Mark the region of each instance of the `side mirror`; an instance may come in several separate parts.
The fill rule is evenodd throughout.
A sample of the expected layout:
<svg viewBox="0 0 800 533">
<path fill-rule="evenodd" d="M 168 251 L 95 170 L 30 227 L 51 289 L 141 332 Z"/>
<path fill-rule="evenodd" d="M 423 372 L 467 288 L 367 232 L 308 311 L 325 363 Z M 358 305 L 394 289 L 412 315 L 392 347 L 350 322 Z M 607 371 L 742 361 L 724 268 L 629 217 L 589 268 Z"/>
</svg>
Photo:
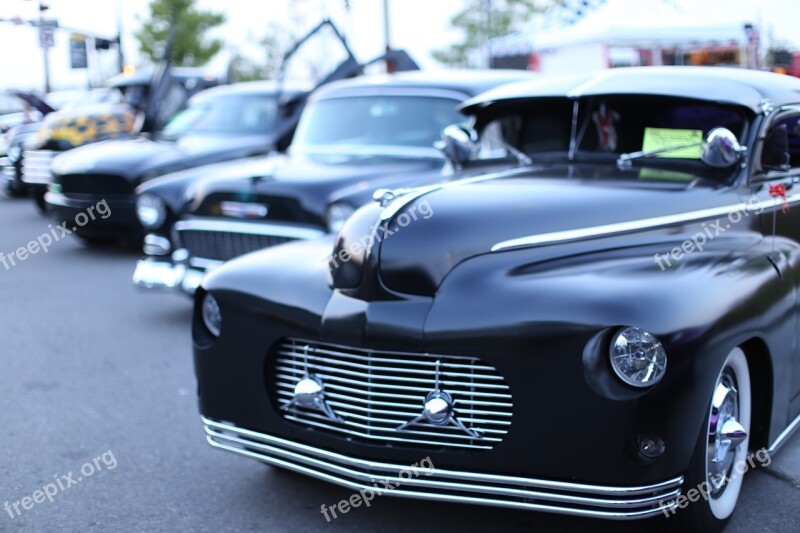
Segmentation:
<svg viewBox="0 0 800 533">
<path fill-rule="evenodd" d="M 442 140 L 435 145 L 441 151 L 454 167 L 459 168 L 465 163 L 475 158 L 478 153 L 480 148 L 478 135 L 476 131 L 463 125 L 451 125 L 444 129 L 442 136 Z"/>
<path fill-rule="evenodd" d="M 735 135 L 729 130 L 725 128 L 715 128 L 709 132 L 703 145 L 701 159 L 706 165 L 716 168 L 728 168 L 738 163 L 746 152 L 747 148 L 740 145 Z"/>
</svg>

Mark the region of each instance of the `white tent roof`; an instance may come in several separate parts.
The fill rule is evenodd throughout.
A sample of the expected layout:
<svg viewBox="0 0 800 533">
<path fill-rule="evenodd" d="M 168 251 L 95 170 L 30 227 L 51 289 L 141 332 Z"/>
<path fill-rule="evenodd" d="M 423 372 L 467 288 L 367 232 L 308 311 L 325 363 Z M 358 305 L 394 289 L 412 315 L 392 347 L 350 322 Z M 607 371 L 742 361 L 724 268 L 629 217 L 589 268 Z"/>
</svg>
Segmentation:
<svg viewBox="0 0 800 533">
<path fill-rule="evenodd" d="M 555 27 L 544 27 L 492 40 L 489 45 L 494 56 L 503 56 L 525 54 L 534 51 L 586 44 L 605 44 L 611 46 L 653 47 L 657 46 L 666 48 L 684 46 L 745 43 L 747 38 L 744 29 L 744 22 L 719 23 L 720 13 L 709 13 L 709 20 L 694 19 L 663 0 L 607 0 L 604 4 L 592 11 L 575 24 Z"/>
</svg>

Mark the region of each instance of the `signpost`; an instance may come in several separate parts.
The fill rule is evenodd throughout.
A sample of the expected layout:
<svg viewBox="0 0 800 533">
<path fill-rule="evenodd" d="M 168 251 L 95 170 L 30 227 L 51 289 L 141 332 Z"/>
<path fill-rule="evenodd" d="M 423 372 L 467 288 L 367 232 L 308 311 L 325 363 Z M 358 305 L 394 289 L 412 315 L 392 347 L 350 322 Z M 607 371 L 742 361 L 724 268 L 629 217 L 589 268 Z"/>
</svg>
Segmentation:
<svg viewBox="0 0 800 533">
<path fill-rule="evenodd" d="M 40 19 L 39 24 L 39 43 L 41 48 L 51 48 L 55 46 L 55 31 L 58 27 L 58 21 L 54 19 Z"/>
</svg>

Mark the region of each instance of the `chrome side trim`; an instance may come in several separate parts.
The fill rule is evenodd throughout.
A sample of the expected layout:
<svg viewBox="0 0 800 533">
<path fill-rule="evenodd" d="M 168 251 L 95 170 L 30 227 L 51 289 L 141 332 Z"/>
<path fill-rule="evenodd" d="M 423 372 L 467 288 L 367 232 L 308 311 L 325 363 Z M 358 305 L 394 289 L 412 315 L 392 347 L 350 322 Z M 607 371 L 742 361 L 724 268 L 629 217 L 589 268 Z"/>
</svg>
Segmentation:
<svg viewBox="0 0 800 533">
<path fill-rule="evenodd" d="M 528 236 L 500 242 L 491 247 L 491 252 L 499 252 L 517 248 L 530 247 L 571 242 L 594 238 L 618 235 L 642 230 L 659 228 L 711 219 L 739 211 L 757 211 L 782 205 L 782 200 L 778 198 L 772 198 L 755 204 L 745 203 L 723 206 L 684 213 L 669 215 L 592 227 L 567 230 Z M 791 204 L 800 203 L 800 193 L 796 193 L 786 199 Z"/>
<path fill-rule="evenodd" d="M 652 485 L 627 487 L 593 485 L 489 474 L 405 465 L 359 459 L 319 448 L 240 428 L 230 424 L 218 422 L 203 417 L 207 440 L 211 446 L 320 479 L 354 490 L 369 490 L 381 494 L 439 501 L 477 504 L 607 519 L 625 520 L 646 518 L 657 515 L 675 506 L 674 500 L 680 493 L 683 477 L 678 477 Z M 375 485 L 382 480 L 399 486 L 393 490 L 384 490 Z M 399 475 L 404 471 L 415 475 L 404 478 Z"/>
<path fill-rule="evenodd" d="M 778 451 L 800 427 L 800 415 L 797 416 L 784 430 L 769 447 L 767 451 L 771 454 Z"/>
<path fill-rule="evenodd" d="M 206 231 L 214 231 L 260 235 L 276 236 L 297 239 L 311 239 L 326 235 L 323 230 L 307 227 L 258 222 L 251 222 L 233 221 L 215 218 L 193 218 L 179 221 L 174 225 L 177 231 L 189 230 Z"/>
</svg>

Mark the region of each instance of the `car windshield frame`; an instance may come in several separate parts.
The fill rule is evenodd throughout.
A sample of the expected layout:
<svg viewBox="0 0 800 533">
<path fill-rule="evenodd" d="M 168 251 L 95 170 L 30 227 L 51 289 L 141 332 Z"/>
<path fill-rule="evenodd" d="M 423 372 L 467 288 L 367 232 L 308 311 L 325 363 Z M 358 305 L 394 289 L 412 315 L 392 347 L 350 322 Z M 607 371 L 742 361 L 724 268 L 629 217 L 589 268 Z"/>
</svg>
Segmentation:
<svg viewBox="0 0 800 533">
<path fill-rule="evenodd" d="M 458 105 L 465 100 L 466 95 L 434 92 L 400 91 L 387 91 L 385 92 L 356 92 L 324 98 L 311 102 L 304 112 L 294 137 L 290 151 L 295 154 L 314 155 L 353 155 L 360 156 L 383 155 L 402 157 L 433 157 L 440 159 L 444 157 L 435 146 L 444 128 L 455 123 L 467 123 L 469 118 L 458 111 Z M 431 107 L 430 111 L 434 112 L 433 106 L 444 104 L 438 111 L 449 114 L 449 118 L 438 120 L 436 135 L 429 136 L 422 142 L 387 142 L 378 135 L 368 132 L 366 125 L 359 133 L 364 142 L 352 142 L 353 137 L 343 138 L 333 142 L 328 139 L 321 142 L 319 140 L 309 141 L 308 137 L 319 137 L 326 129 L 325 119 L 334 116 L 349 116 L 334 109 L 323 109 L 332 106 L 340 107 L 357 101 L 359 107 L 365 105 L 372 108 L 368 113 L 374 117 L 378 106 L 402 106 L 407 108 L 421 103 L 426 100 Z M 391 110 L 386 112 L 389 118 L 400 116 L 419 116 L 428 117 L 429 113 L 407 112 Z M 383 133 L 390 136 L 397 134 L 397 130 L 386 128 Z M 320 117 L 317 113 L 321 109 L 328 115 Z M 352 128 L 350 132 L 356 132 L 357 128 Z"/>
<path fill-rule="evenodd" d="M 210 96 L 190 102 L 188 106 L 174 114 L 161 131 L 160 137 L 167 139 L 176 139 L 191 135 L 263 135 L 268 134 L 276 128 L 279 118 L 279 98 L 277 94 L 250 93 L 235 93 Z M 230 111 L 221 111 L 233 101 L 236 112 L 245 113 L 244 106 L 251 105 L 256 107 L 263 106 L 258 112 L 263 114 L 253 124 L 250 128 L 243 128 L 241 123 L 235 126 L 233 122 L 236 118 L 243 122 L 245 118 L 241 115 L 231 114 Z M 214 111 L 213 115 L 209 115 L 209 111 Z"/>
<path fill-rule="evenodd" d="M 485 132 L 489 126 L 503 120 L 519 120 L 517 139 L 502 135 L 505 141 L 532 159 L 534 163 L 550 162 L 607 164 L 616 166 L 619 155 L 643 149 L 644 140 L 638 137 L 636 145 L 620 146 L 615 150 L 587 149 L 587 139 L 591 136 L 599 136 L 596 113 L 600 104 L 606 104 L 609 116 L 613 119 L 614 107 L 622 102 L 621 111 L 626 104 L 629 110 L 654 104 L 661 104 L 653 114 L 653 118 L 663 113 L 687 114 L 687 110 L 693 108 L 731 118 L 736 115 L 736 127 L 724 123 L 710 122 L 698 128 L 697 122 L 702 123 L 703 117 L 693 118 L 686 123 L 696 125 L 692 127 L 672 128 L 679 132 L 680 128 L 702 130 L 701 143 L 708 131 L 716 127 L 730 127 L 742 144 L 747 144 L 757 114 L 745 106 L 684 97 L 649 94 L 633 95 L 619 95 L 611 94 L 586 96 L 577 98 L 562 96 L 521 99 L 510 102 L 502 102 L 480 113 L 477 121 L 483 142 Z M 636 160 L 635 166 L 646 166 L 687 171 L 698 176 L 728 178 L 737 172 L 739 166 L 728 169 L 713 169 L 702 163 L 698 155 L 691 157 L 677 157 L 668 152 L 665 156 L 642 157 Z M 549 143 L 557 145 L 557 149 L 531 150 L 524 142 L 522 130 L 531 129 L 532 117 L 545 123 L 544 113 L 536 114 L 537 107 L 543 110 L 559 109 L 549 118 L 560 123 L 558 143 L 548 139 Z M 647 128 L 669 128 L 656 122 L 648 123 L 637 114 L 634 121 L 640 121 L 644 127 L 631 129 L 628 133 L 644 134 Z M 553 128 L 537 127 L 536 131 L 547 131 L 552 138 Z M 666 121 L 676 120 L 676 116 L 669 116 Z M 686 144 L 677 141 L 675 145 Z M 493 153 L 491 149 L 485 152 Z"/>
</svg>

